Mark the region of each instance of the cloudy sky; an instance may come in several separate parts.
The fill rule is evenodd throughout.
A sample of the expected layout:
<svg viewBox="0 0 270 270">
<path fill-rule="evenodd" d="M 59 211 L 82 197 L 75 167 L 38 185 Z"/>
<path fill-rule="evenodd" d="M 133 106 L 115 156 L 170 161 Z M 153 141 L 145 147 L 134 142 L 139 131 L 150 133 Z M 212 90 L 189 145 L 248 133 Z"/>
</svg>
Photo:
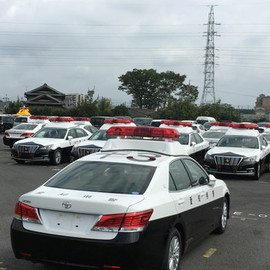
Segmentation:
<svg viewBox="0 0 270 270">
<path fill-rule="evenodd" d="M 261 94 L 270 95 L 270 0 L 184 0 L 40 0 L 0 0 L 0 76 L 1 80 L 0 91 L 0 99 L 16 100 L 24 97 L 24 92 L 40 86 L 45 83 L 65 94 L 74 93 L 86 94 L 88 89 L 95 89 L 95 96 L 110 98 L 114 105 L 124 104 L 129 105 L 131 98 L 123 92 L 118 90 L 119 82 L 118 77 L 134 69 L 155 69 L 160 72 L 169 70 L 187 76 L 185 83 L 189 83 L 198 87 L 200 93 L 197 103 L 200 104 L 204 82 L 204 62 L 208 16 L 210 5 L 214 5 L 215 22 L 219 24 L 214 27 L 218 35 L 215 39 L 215 96 L 223 102 L 245 108 L 254 108 L 256 97 Z"/>
</svg>

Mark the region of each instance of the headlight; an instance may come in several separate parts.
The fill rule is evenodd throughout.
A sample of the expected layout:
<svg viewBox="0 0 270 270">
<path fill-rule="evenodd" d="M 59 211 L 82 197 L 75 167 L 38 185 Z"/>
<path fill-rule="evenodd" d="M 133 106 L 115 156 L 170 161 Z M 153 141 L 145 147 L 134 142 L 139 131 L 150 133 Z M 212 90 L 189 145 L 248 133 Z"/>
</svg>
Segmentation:
<svg viewBox="0 0 270 270">
<path fill-rule="evenodd" d="M 76 154 L 78 151 L 78 147 L 74 145 L 72 148 L 71 153 Z"/>
<path fill-rule="evenodd" d="M 43 146 L 39 149 L 42 150 L 47 150 L 47 151 L 51 150 L 52 146 L 53 148 L 53 143 L 52 145 Z"/>
<path fill-rule="evenodd" d="M 212 160 L 210 161 L 214 160 L 214 156 L 213 155 L 209 155 L 207 152 L 204 159 L 207 160 Z"/>
<path fill-rule="evenodd" d="M 244 157 L 243 160 L 244 162 L 248 162 L 255 163 L 257 159 L 257 156 L 253 156 L 249 157 Z"/>
</svg>

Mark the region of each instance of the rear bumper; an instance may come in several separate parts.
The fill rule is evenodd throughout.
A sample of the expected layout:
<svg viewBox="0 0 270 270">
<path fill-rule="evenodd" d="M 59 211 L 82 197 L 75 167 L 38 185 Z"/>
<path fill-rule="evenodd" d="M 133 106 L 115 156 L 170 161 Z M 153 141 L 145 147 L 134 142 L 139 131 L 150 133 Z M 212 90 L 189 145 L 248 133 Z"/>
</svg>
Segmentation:
<svg viewBox="0 0 270 270">
<path fill-rule="evenodd" d="M 106 269 L 105 265 L 121 267 L 117 269 L 133 270 L 137 269 L 158 270 L 162 268 L 162 260 L 164 251 L 157 242 L 155 245 L 152 238 L 146 235 L 142 237 L 141 233 L 119 233 L 117 237 L 112 240 L 96 240 L 65 237 L 54 235 L 44 234 L 25 230 L 22 225 L 21 221 L 14 219 L 11 225 L 11 239 L 13 251 L 16 258 L 29 260 L 33 262 L 54 263 L 69 265 L 86 267 L 96 269 Z M 159 250 L 163 254 L 156 255 Z"/>
</svg>

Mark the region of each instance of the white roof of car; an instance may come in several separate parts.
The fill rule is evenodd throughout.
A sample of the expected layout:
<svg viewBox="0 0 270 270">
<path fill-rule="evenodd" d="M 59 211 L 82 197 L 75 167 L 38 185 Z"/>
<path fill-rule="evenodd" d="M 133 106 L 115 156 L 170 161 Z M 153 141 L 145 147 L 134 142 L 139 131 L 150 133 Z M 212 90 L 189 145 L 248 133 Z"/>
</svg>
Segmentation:
<svg viewBox="0 0 270 270">
<path fill-rule="evenodd" d="M 236 128 L 230 128 L 226 131 L 226 135 L 232 135 L 249 136 L 255 136 L 255 137 L 259 136 L 260 133 L 259 132 L 257 129 L 252 129 Z"/>
<path fill-rule="evenodd" d="M 185 147 L 184 147 L 177 141 L 162 141 L 146 139 L 109 139 L 105 144 L 102 149 L 101 151 L 103 152 L 110 151 L 128 151 L 126 150 L 139 151 L 152 152 L 165 155 L 174 156 L 184 155 L 188 155 Z"/>
</svg>

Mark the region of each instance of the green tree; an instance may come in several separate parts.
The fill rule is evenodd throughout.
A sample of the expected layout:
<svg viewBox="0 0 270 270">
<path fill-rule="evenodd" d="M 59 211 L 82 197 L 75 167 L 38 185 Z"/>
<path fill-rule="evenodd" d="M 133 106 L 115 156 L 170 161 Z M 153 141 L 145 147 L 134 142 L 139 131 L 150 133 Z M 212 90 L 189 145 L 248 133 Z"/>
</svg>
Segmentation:
<svg viewBox="0 0 270 270">
<path fill-rule="evenodd" d="M 125 92 L 133 97 L 133 103 L 139 106 L 139 108 L 148 107 L 148 108 L 153 106 L 152 104 L 156 98 L 158 89 L 160 82 L 159 74 L 153 69 L 146 70 L 146 69 L 140 70 L 142 69 L 133 69 L 133 71 L 129 71 L 125 74 L 119 77 L 121 84 L 118 89 Z M 150 102 L 150 104 L 147 104 L 147 101 Z"/>
<path fill-rule="evenodd" d="M 8 114 L 16 114 L 19 110 L 21 106 L 22 108 L 24 104 L 23 103 L 23 102 L 18 99 L 17 101 L 11 102 L 9 104 L 4 110 L 5 113 Z"/>
<path fill-rule="evenodd" d="M 99 113 L 98 113 L 99 115 L 108 116 L 112 115 L 112 104 L 110 99 L 104 98 L 100 98 L 102 99 L 98 100 L 97 104 L 97 108 Z"/>
<path fill-rule="evenodd" d="M 172 71 L 168 71 L 159 73 L 153 69 L 145 69 L 141 70 L 137 69 L 133 69 L 133 71 L 129 71 L 125 74 L 119 77 L 121 84 L 118 89 L 125 92 L 133 97 L 133 104 L 139 106 L 139 108 L 143 108 L 154 109 L 164 108 L 168 105 L 170 98 L 178 95 L 180 99 L 181 98 L 189 98 L 192 102 L 196 100 L 198 96 L 198 92 L 197 87 L 189 85 L 187 86 L 183 84 L 186 76 L 175 73 Z"/>
<path fill-rule="evenodd" d="M 115 106 L 112 110 L 112 115 L 115 116 L 129 116 L 129 112 L 127 107 L 123 104 Z"/>
<path fill-rule="evenodd" d="M 167 107 L 162 109 L 159 113 L 161 119 L 181 120 L 191 120 L 195 119 L 198 113 L 198 108 L 194 103 L 187 99 L 182 99 L 184 100 L 178 99 L 170 99 L 170 100 Z"/>
<path fill-rule="evenodd" d="M 210 116 L 215 118 L 218 120 L 223 120 L 240 121 L 240 113 L 233 107 L 229 104 L 221 103 L 220 99 L 218 102 L 210 104 L 207 104 L 200 106 L 199 111 L 199 115 L 201 115 Z"/>
</svg>

